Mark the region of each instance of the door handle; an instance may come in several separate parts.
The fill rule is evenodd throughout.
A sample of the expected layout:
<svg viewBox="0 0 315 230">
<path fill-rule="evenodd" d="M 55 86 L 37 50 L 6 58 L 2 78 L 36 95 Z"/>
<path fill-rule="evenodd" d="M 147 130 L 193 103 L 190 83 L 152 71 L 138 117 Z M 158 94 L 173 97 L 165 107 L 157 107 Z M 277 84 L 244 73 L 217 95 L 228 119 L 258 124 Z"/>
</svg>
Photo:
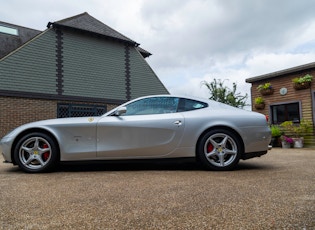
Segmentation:
<svg viewBox="0 0 315 230">
<path fill-rule="evenodd" d="M 174 124 L 179 126 L 183 124 L 182 123 L 179 119 L 178 121 L 175 121 Z"/>
</svg>

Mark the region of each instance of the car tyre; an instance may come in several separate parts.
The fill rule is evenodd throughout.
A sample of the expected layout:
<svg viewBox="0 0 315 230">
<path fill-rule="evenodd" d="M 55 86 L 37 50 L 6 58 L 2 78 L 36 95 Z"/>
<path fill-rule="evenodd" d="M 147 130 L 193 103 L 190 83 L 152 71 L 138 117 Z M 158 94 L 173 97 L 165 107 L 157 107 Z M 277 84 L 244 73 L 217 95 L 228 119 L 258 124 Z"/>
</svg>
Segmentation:
<svg viewBox="0 0 315 230">
<path fill-rule="evenodd" d="M 55 142 L 49 135 L 42 133 L 37 132 L 35 133 L 31 133 L 24 136 L 20 139 L 15 147 L 14 152 L 14 157 L 15 161 L 21 169 L 25 172 L 31 173 L 46 172 L 51 171 L 56 165 L 59 161 L 59 154 L 57 146 Z"/>
<path fill-rule="evenodd" d="M 221 171 L 234 169 L 238 163 L 240 159 L 241 151 L 241 145 L 238 137 L 232 132 L 228 130 L 222 129 L 215 129 L 217 130 L 212 130 L 206 133 L 201 139 L 197 148 L 197 157 L 206 168 L 212 170 L 217 170 Z"/>
</svg>

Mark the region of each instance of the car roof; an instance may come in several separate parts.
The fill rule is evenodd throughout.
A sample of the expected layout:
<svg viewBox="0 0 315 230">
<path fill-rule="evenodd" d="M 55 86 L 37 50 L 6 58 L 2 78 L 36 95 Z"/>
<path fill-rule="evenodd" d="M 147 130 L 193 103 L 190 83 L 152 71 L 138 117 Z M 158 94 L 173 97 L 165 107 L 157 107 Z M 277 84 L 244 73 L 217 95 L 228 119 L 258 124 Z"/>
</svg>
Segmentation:
<svg viewBox="0 0 315 230">
<path fill-rule="evenodd" d="M 200 97 L 192 96 L 183 95 L 173 94 L 159 94 L 157 95 L 151 95 L 139 97 L 135 99 L 130 101 L 130 102 L 133 101 L 145 98 L 160 97 L 171 97 L 182 98 L 195 100 L 203 102 L 208 103 L 210 99 Z"/>
</svg>

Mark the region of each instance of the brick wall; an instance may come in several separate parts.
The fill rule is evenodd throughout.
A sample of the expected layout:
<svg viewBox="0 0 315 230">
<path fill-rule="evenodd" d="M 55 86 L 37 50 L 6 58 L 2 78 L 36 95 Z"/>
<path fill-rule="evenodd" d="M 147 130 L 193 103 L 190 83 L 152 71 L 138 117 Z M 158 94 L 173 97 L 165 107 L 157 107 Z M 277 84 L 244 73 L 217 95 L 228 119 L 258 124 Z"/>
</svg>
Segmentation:
<svg viewBox="0 0 315 230">
<path fill-rule="evenodd" d="M 27 99 L 7 97 L 0 97 L 0 137 L 4 136 L 6 133 L 14 128 L 23 124 L 39 120 L 55 118 L 56 116 L 57 105 L 55 101 L 42 100 L 34 99 Z"/>
<path fill-rule="evenodd" d="M 9 97 L 0 97 L 0 139 L 7 133 L 14 128 L 19 126 L 23 124 L 35 121 L 49 119 L 53 119 L 57 117 L 57 104 L 59 101 L 51 100 L 30 99 Z M 64 103 L 83 104 L 92 104 L 94 103 L 78 102 L 60 101 L 60 102 Z M 118 105 L 105 104 L 103 105 L 107 105 L 107 112 Z"/>
</svg>

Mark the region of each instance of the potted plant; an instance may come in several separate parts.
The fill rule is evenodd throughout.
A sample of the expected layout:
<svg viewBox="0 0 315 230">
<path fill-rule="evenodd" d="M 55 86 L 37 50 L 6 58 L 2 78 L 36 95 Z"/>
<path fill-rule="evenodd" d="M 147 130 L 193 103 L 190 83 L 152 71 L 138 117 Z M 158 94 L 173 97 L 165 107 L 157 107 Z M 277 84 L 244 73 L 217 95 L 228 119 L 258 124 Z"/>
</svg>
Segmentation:
<svg viewBox="0 0 315 230">
<path fill-rule="evenodd" d="M 311 122 L 307 120 L 303 119 L 302 119 L 299 125 L 293 127 L 294 135 L 293 142 L 294 140 L 294 147 L 296 148 L 300 148 L 304 147 L 304 139 L 310 136 L 313 130 Z"/>
<path fill-rule="evenodd" d="M 282 130 L 283 134 L 281 137 L 281 141 L 283 149 L 284 148 L 290 148 L 292 144 L 293 147 L 293 139 L 289 136 L 293 136 L 294 135 L 294 131 L 293 122 L 291 121 L 286 121 L 282 123 L 281 122 L 280 126 Z"/>
<path fill-rule="evenodd" d="M 304 75 L 303 77 L 299 77 L 292 79 L 293 85 L 293 87 L 297 90 L 305 89 L 310 88 L 312 80 L 313 80 L 313 76 L 309 74 Z"/>
<path fill-rule="evenodd" d="M 255 108 L 259 110 L 266 108 L 265 107 L 265 103 L 263 98 L 262 97 L 258 97 L 256 98 L 255 99 Z"/>
<path fill-rule="evenodd" d="M 281 137 L 282 148 L 291 148 L 291 147 L 293 144 L 293 139 L 287 136 L 283 135 Z"/>
<path fill-rule="evenodd" d="M 288 136 L 292 136 L 292 140 L 295 148 L 300 148 L 304 147 L 304 137 L 310 137 L 313 131 L 313 127 L 311 122 L 307 120 L 303 119 L 300 122 L 300 124 L 295 124 L 291 121 L 286 121 L 281 124 L 280 127 L 283 128 L 284 133 Z"/>
<path fill-rule="evenodd" d="M 281 143 L 280 138 L 282 134 L 282 132 L 279 126 L 277 125 L 272 125 L 270 126 L 272 137 L 271 143 L 273 147 L 281 147 Z"/>
<path fill-rule="evenodd" d="M 286 121 L 282 123 L 281 122 L 280 126 L 283 132 L 284 133 L 288 136 L 290 136 L 294 135 L 294 129 L 293 122 L 291 121 Z"/>
<path fill-rule="evenodd" d="M 269 83 L 260 84 L 257 88 L 258 90 L 261 94 L 262 95 L 269 95 L 273 94 L 274 90 L 271 85 L 271 83 L 267 82 Z"/>
</svg>

